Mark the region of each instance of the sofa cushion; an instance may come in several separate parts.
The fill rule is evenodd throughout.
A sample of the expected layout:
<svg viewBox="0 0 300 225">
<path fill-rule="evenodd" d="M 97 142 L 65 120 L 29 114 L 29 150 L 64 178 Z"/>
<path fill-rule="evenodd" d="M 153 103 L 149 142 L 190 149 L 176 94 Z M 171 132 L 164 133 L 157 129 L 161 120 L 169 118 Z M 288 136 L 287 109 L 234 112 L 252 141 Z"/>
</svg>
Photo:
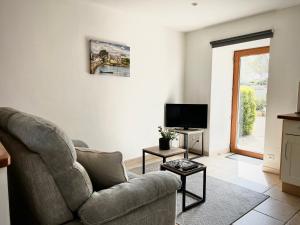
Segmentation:
<svg viewBox="0 0 300 225">
<path fill-rule="evenodd" d="M 127 175 L 129 180 L 134 179 L 139 177 L 140 175 L 137 174 L 130 171 L 127 171 Z"/>
<path fill-rule="evenodd" d="M 92 181 L 95 190 L 99 190 L 103 189 L 128 181 L 128 179 L 125 168 L 123 163 L 122 154 L 119 152 L 103 152 L 96 150 L 90 149 L 88 148 L 76 147 L 77 154 L 78 160 L 84 167 L 87 171 Z"/>
<path fill-rule="evenodd" d="M 3 128 L 8 130 L 8 132 L 19 139 L 29 150 L 38 154 L 46 165 L 54 179 L 68 206 L 73 211 L 75 211 L 89 198 L 93 191 L 91 182 L 84 168 L 80 164 L 76 162 L 76 152 L 71 141 L 64 132 L 51 122 L 35 116 L 20 112 L 16 111 L 8 118 L 7 122 L 0 124 Z M 7 108 L 0 108 L 0 114 L 7 111 Z M 15 110 L 11 109 L 9 110 L 13 111 Z"/>
</svg>

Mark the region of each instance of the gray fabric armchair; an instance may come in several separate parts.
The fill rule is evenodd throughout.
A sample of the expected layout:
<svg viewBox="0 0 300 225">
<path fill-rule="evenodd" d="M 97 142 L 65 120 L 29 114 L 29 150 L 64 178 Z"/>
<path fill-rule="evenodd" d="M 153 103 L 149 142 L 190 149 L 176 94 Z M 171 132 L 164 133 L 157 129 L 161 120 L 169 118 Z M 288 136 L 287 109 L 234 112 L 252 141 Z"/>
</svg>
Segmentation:
<svg viewBox="0 0 300 225">
<path fill-rule="evenodd" d="M 8 175 L 11 221 L 12 225 L 58 225 L 62 224 L 73 225 L 174 225 L 176 216 L 176 191 L 180 188 L 181 182 L 176 176 L 166 172 L 155 172 L 140 176 L 129 173 L 130 181 L 99 191 L 94 191 L 90 178 L 84 167 L 78 162 L 74 146 L 88 147 L 85 143 L 77 140 L 72 142 L 62 130 L 52 123 L 41 118 L 9 108 L 0 108 L 0 140 L 11 155 L 12 163 L 8 170 Z"/>
</svg>

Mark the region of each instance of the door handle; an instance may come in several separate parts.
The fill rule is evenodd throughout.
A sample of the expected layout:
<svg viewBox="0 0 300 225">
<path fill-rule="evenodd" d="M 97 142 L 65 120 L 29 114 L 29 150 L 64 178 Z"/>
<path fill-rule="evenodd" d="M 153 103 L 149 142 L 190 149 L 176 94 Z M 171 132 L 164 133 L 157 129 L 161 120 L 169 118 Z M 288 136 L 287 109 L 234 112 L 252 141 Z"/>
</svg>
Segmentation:
<svg viewBox="0 0 300 225">
<path fill-rule="evenodd" d="M 287 161 L 287 148 L 288 142 L 286 142 L 285 147 L 285 158 Z"/>
</svg>

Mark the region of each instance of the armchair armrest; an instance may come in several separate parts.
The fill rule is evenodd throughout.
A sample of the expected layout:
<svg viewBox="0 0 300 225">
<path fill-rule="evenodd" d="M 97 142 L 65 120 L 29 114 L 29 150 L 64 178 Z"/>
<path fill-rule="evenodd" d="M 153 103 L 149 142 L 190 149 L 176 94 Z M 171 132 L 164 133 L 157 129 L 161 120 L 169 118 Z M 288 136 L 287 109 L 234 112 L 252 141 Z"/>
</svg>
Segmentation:
<svg viewBox="0 0 300 225">
<path fill-rule="evenodd" d="M 119 217 L 123 216 L 140 207 L 146 205 L 177 191 L 181 186 L 181 181 L 177 176 L 168 172 L 163 172 L 160 171 L 156 172 L 152 172 L 129 181 L 98 192 L 94 192 L 90 198 L 81 207 L 78 212 L 79 217 L 85 225 L 98 225 L 106 223 Z"/>
</svg>

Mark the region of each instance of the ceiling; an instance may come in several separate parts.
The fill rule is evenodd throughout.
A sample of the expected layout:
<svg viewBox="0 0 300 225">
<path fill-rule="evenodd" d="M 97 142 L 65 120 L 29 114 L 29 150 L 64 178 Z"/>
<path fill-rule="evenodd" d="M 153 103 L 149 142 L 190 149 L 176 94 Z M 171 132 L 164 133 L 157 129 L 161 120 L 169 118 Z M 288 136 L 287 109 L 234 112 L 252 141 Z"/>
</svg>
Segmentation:
<svg viewBox="0 0 300 225">
<path fill-rule="evenodd" d="M 300 0 L 92 0 L 104 6 L 126 12 L 136 16 L 141 16 L 149 19 L 155 22 L 179 31 L 189 31 L 221 23 L 232 20 L 257 14 L 273 10 L 285 8 L 299 4 L 300 4 Z M 197 6 L 191 4 L 196 2 Z"/>
</svg>

